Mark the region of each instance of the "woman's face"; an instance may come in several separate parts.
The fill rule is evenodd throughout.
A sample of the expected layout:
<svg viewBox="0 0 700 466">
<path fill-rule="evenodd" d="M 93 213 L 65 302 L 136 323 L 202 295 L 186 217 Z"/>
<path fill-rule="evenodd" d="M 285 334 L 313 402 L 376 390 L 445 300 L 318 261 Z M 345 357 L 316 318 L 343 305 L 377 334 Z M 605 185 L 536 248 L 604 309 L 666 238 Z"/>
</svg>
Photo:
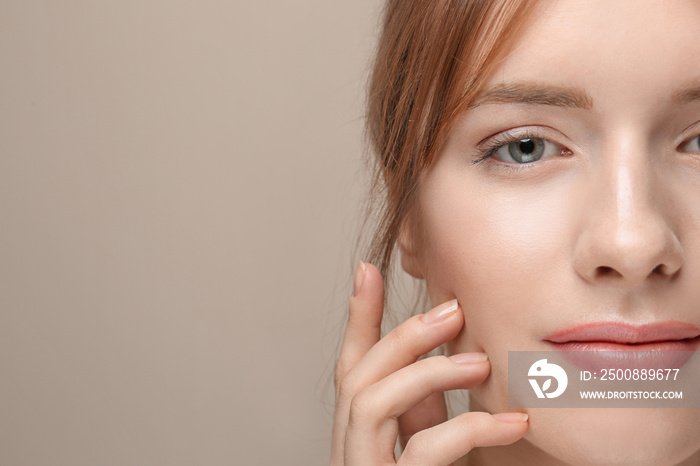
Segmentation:
<svg viewBox="0 0 700 466">
<path fill-rule="evenodd" d="M 562 0 L 539 2 L 510 53 L 489 78 L 483 99 L 457 119 L 437 160 L 421 177 L 412 232 L 401 239 L 404 266 L 409 272 L 425 278 L 433 305 L 457 297 L 465 312 L 466 327 L 447 349 L 452 352 L 485 351 L 491 359 L 492 373 L 485 383 L 471 391 L 472 404 L 492 412 L 507 411 L 507 350 L 552 350 L 544 339 L 555 332 L 587 323 L 612 321 L 637 324 L 675 320 L 700 326 L 700 51 L 700 3 L 694 1 L 626 0 Z M 694 409 L 637 409 L 530 409 L 530 429 L 519 448 L 536 449 L 573 464 L 676 464 L 700 449 L 700 417 Z M 510 137 L 532 141 L 507 145 Z"/>
</svg>

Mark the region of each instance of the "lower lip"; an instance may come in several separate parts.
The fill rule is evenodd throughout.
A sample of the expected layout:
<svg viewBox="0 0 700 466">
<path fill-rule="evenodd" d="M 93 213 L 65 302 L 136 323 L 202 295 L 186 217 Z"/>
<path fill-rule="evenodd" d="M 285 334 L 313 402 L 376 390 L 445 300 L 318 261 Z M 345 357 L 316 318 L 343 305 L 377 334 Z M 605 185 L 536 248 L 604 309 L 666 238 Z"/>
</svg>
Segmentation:
<svg viewBox="0 0 700 466">
<path fill-rule="evenodd" d="M 564 359 L 584 370 L 598 372 L 604 369 L 679 369 L 688 362 L 696 350 L 700 341 L 700 336 L 692 339 L 667 341 L 632 345 L 612 342 L 576 341 L 561 343 L 547 342 L 557 351 L 561 351 Z"/>
</svg>

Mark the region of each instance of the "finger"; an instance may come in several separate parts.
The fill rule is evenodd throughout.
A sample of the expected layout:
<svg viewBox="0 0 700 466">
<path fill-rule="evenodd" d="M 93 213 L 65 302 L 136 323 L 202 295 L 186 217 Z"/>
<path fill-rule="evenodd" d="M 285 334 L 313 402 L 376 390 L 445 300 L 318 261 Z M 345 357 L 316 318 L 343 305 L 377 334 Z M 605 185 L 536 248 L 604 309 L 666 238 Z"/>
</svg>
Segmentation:
<svg viewBox="0 0 700 466">
<path fill-rule="evenodd" d="M 433 393 L 452 389 L 472 387 L 482 382 L 488 375 L 490 368 L 486 355 L 482 353 L 466 353 L 450 357 L 438 356 L 422 360 L 401 369 L 361 391 L 352 399 L 345 441 L 345 454 L 346 464 L 371 464 L 378 459 L 391 462 L 398 432 L 398 417 Z"/>
<path fill-rule="evenodd" d="M 400 444 L 403 450 L 410 438 L 416 433 L 439 424 L 447 420 L 447 410 L 444 393 L 438 392 L 430 395 L 425 399 L 412 407 L 398 418 Z"/>
<path fill-rule="evenodd" d="M 367 351 L 364 357 L 354 365 L 341 381 L 338 393 L 338 400 L 349 408 L 349 402 L 359 391 L 408 365 L 413 363 L 422 355 L 437 347 L 443 343 L 454 338 L 459 333 L 464 321 L 464 315 L 456 300 L 452 300 L 433 309 L 426 314 L 412 317 L 394 329 Z"/>
<path fill-rule="evenodd" d="M 351 400 L 359 391 L 404 367 L 415 362 L 417 358 L 445 342 L 455 337 L 463 325 L 464 318 L 463 313 L 457 302 L 454 300 L 436 307 L 426 314 L 412 317 L 394 329 L 371 348 L 349 371 L 342 379 L 336 379 L 336 401 L 333 434 L 333 452 L 334 458 L 342 457 Z"/>
<path fill-rule="evenodd" d="M 342 464 L 344 451 L 345 431 L 347 423 L 347 403 L 340 402 L 340 387 L 345 376 L 352 367 L 380 340 L 384 298 L 384 286 L 382 277 L 378 269 L 373 265 L 360 262 L 356 271 L 354 283 L 354 293 L 350 300 L 349 317 L 335 371 L 336 405 L 335 409 L 332 442 L 332 456 L 331 465 Z"/>
<path fill-rule="evenodd" d="M 446 422 L 415 434 L 411 438 L 397 463 L 401 466 L 445 466 L 453 463 L 469 453 L 473 448 L 512 444 L 524 436 L 528 428 L 527 415 L 520 413 L 504 413 L 493 415 L 483 412 L 472 412 L 462 414 Z"/>
<path fill-rule="evenodd" d="M 381 332 L 381 325 L 384 301 L 384 286 L 382 277 L 378 269 L 372 264 L 360 262 L 356 271 L 354 283 L 355 292 L 350 300 L 349 316 L 339 357 L 336 365 L 335 378 L 337 388 L 340 382 L 351 368 L 380 340 Z"/>
</svg>

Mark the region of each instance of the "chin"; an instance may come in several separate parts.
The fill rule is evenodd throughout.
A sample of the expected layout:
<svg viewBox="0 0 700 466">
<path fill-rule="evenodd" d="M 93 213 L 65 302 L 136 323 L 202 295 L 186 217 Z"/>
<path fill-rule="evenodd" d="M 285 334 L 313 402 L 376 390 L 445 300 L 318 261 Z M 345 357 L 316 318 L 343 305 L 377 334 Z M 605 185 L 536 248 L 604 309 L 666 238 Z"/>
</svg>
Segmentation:
<svg viewBox="0 0 700 466">
<path fill-rule="evenodd" d="M 545 452 L 570 464 L 585 466 L 603 465 L 608 466 L 671 466 L 679 464 L 690 457 L 700 449 L 700 438 L 697 434 L 700 430 L 700 421 L 695 410 L 688 409 L 534 409 L 528 410 L 530 417 L 530 427 L 525 439 Z"/>
</svg>

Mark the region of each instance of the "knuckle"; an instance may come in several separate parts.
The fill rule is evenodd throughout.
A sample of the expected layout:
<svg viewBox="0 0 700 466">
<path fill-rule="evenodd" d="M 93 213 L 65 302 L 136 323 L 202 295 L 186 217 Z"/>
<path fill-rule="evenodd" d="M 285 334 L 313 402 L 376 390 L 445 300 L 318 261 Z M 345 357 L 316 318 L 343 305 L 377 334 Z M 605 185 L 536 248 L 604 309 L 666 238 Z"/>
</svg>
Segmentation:
<svg viewBox="0 0 700 466">
<path fill-rule="evenodd" d="M 482 432 L 486 430 L 487 426 L 491 421 L 491 415 L 485 412 L 466 412 L 456 418 L 460 421 L 456 425 L 456 429 L 460 431 L 460 436 L 468 446 L 469 450 L 476 448 L 476 437 Z"/>
<path fill-rule="evenodd" d="M 444 355 L 435 355 L 421 359 L 414 363 L 416 367 L 420 368 L 422 372 L 430 373 L 430 377 L 426 379 L 425 383 L 427 383 L 432 386 L 436 385 L 440 376 L 449 373 L 453 371 L 453 363 Z"/>
<path fill-rule="evenodd" d="M 402 461 L 410 465 L 417 464 L 424 464 L 425 459 L 431 457 L 430 450 L 432 443 L 429 438 L 429 435 L 427 431 L 419 431 L 410 437 L 409 441 L 408 441 L 401 457 Z"/>
<path fill-rule="evenodd" d="M 410 319 L 393 329 L 385 338 L 389 339 L 392 347 L 397 350 L 401 350 L 405 351 L 407 349 L 413 353 L 412 349 L 419 336 L 416 331 L 416 327 L 414 324 L 414 319 Z M 414 356 L 419 356 L 419 354 Z"/>
<path fill-rule="evenodd" d="M 357 390 L 357 385 L 350 373 L 348 374 L 340 380 L 336 382 L 337 396 L 339 400 L 353 399 Z"/>
<path fill-rule="evenodd" d="M 492 415 L 486 412 L 480 411 L 474 411 L 476 412 L 466 413 L 464 414 L 470 414 L 468 421 L 463 423 L 465 428 L 470 427 L 483 428 L 493 421 Z M 467 419 L 464 420 L 467 421 Z"/>
<path fill-rule="evenodd" d="M 350 405 L 350 421 L 354 423 L 358 421 L 367 421 L 371 415 L 377 413 L 377 398 L 373 392 L 368 387 L 355 395 L 352 399 Z"/>
<path fill-rule="evenodd" d="M 339 389 L 341 385 L 344 378 L 349 371 L 350 367 L 346 361 L 340 358 L 336 363 L 335 367 L 334 376 L 334 384 L 337 389 Z"/>
</svg>

